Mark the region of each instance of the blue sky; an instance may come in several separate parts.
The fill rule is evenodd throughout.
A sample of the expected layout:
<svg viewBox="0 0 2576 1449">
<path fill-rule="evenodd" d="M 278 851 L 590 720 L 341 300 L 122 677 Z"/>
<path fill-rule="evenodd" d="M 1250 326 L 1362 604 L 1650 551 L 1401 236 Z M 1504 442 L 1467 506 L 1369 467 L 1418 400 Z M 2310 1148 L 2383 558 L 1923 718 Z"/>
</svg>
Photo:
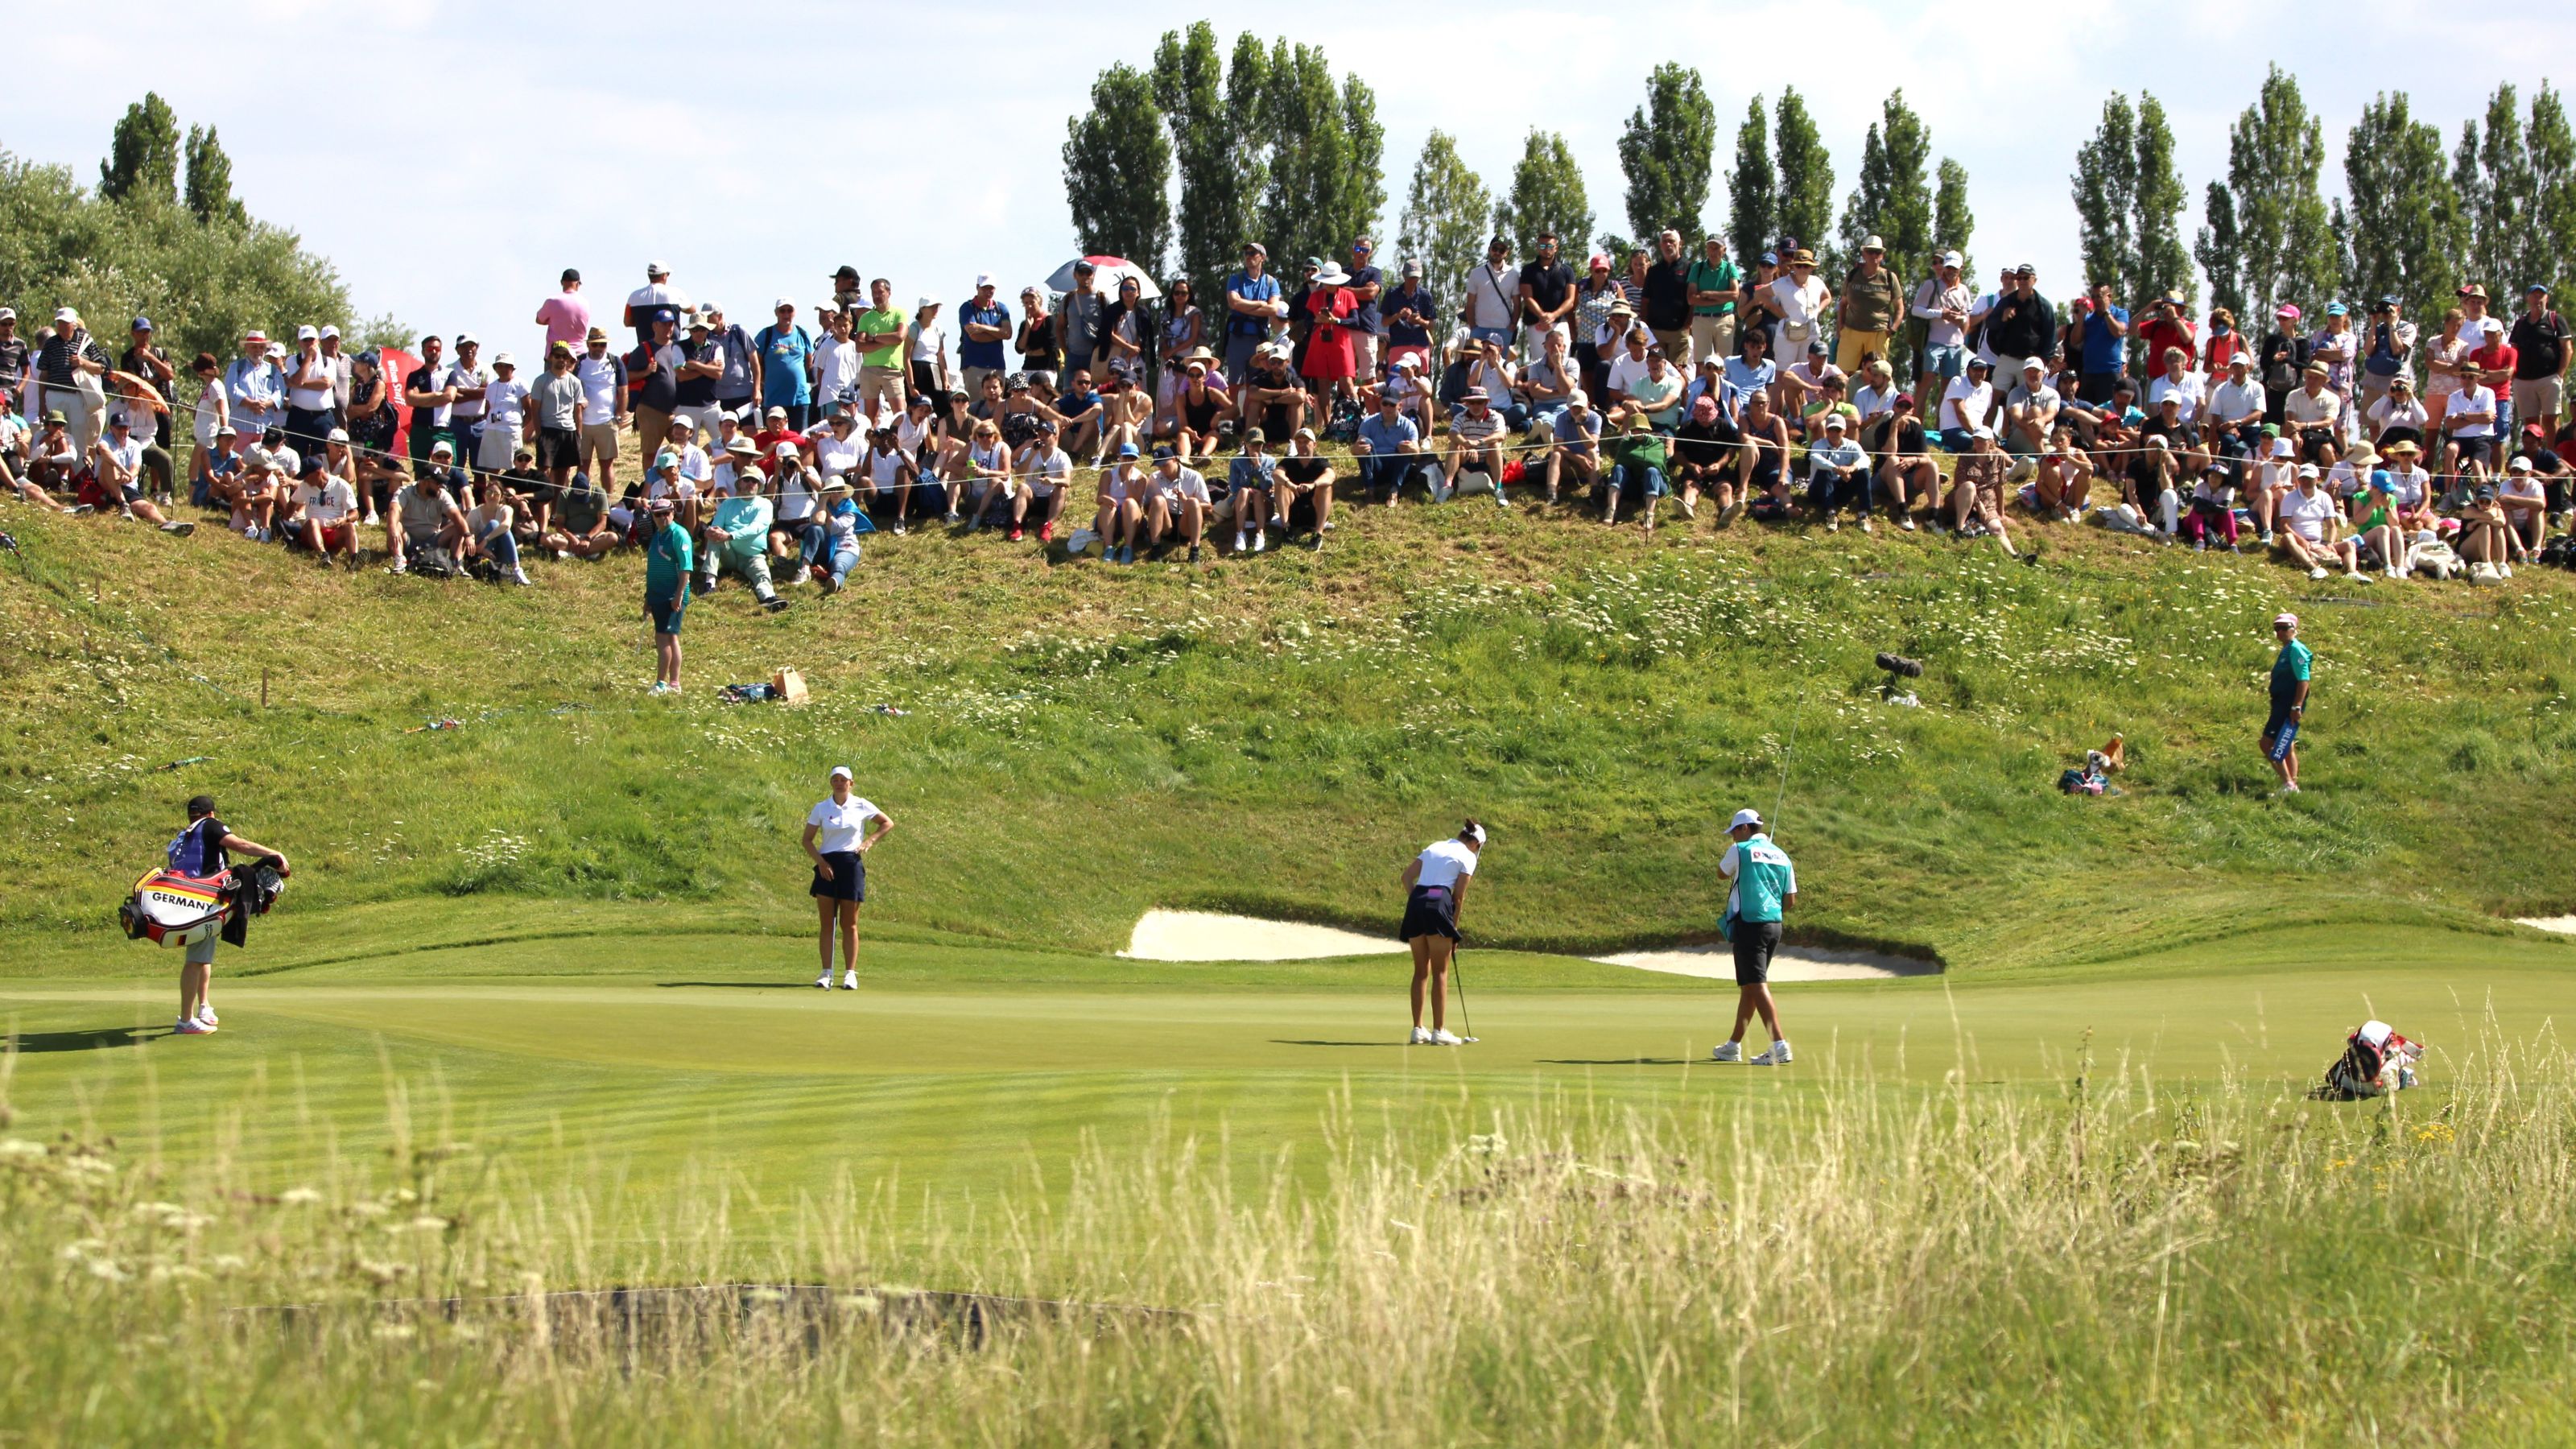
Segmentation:
<svg viewBox="0 0 2576 1449">
<path fill-rule="evenodd" d="M 893 279 L 903 304 L 924 292 L 953 304 L 989 269 L 1014 293 L 1071 254 L 1058 159 L 1066 121 L 1102 65 L 1147 60 L 1159 35 L 1206 10 L 1048 5 L 550 4 L 240 0 L 221 6 L 150 3 L 53 10 L 12 37 L 23 84 L 0 91 L 0 145 L 93 179 L 116 116 L 146 89 L 158 90 L 187 122 L 216 124 L 234 161 L 236 188 L 256 214 L 293 227 L 342 269 L 359 312 L 527 348 L 534 309 L 567 264 L 584 271 L 595 311 L 640 283 L 646 259 L 668 259 L 687 292 L 756 322 L 781 293 L 810 306 L 841 262 Z M 1497 190 L 1531 126 L 1563 131 L 1583 167 L 1603 226 L 1620 224 L 1616 134 L 1654 60 L 1671 57 L 1701 68 L 1718 109 L 1721 167 L 1749 95 L 1797 82 L 1835 155 L 1837 212 L 1884 92 L 1901 84 L 1937 148 L 1968 167 L 1980 268 L 2029 259 L 2052 296 L 2067 293 L 2077 250 L 2066 177 L 2108 91 L 2152 89 L 2172 114 L 2194 227 L 2202 184 L 2224 168 L 2226 129 L 2276 59 L 2296 74 L 2327 124 L 2329 193 L 2340 189 L 2341 138 L 2374 91 L 2402 88 L 2452 138 L 2501 80 L 2532 88 L 2544 57 L 2576 55 L 2576 5 L 2509 4 L 2435 13 L 2381 0 L 2298 7 L 2182 0 L 2149 9 L 2087 2 L 2033 9 L 2027 20 L 1940 6 L 1765 0 L 1751 5 L 1657 4 L 1654 26 L 1566 19 L 1595 11 L 1335 4 L 1271 7 L 1262 32 L 1317 44 L 1376 88 L 1386 131 L 1390 234 L 1411 164 L 1429 128 L 1445 128 Z"/>
</svg>

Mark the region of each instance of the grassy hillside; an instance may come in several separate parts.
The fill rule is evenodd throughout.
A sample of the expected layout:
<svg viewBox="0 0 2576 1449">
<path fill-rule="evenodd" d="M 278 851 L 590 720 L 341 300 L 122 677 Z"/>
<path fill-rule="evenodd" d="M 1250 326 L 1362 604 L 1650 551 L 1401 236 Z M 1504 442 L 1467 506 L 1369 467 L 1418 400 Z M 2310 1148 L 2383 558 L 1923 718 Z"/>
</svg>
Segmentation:
<svg viewBox="0 0 2576 1449">
<path fill-rule="evenodd" d="M 102 933 L 125 882 L 156 857 L 189 793 L 211 790 L 240 829 L 296 855 L 298 911 L 427 895 L 524 897 L 531 927 L 580 902 L 663 901 L 729 918 L 794 923 L 807 911 L 794 835 L 830 764 L 846 761 L 902 829 L 872 864 L 879 925 L 1089 950 L 1115 947 L 1146 906 L 1217 907 L 1389 929 L 1396 867 L 1468 812 L 1497 827 L 1470 933 L 1491 944 L 1561 951 L 1707 935 L 1718 909 L 1709 867 L 1734 807 L 1772 808 L 1793 736 L 1783 838 L 1801 860 L 1808 938 L 1903 946 L 1972 970 L 2101 958 L 2283 921 L 2460 921 L 2573 907 L 2576 589 L 2536 569 L 2507 587 L 2316 583 L 2250 558 L 2193 554 L 2071 528 L 2042 529 L 2038 563 L 1930 537 L 1673 525 L 1656 535 L 1468 504 L 1348 515 L 1330 546 L 1196 568 L 1053 562 L 990 537 L 874 539 L 848 593 L 766 618 L 734 587 L 691 609 L 688 695 L 652 700 L 635 561 L 537 566 L 534 591 L 339 573 L 211 531 L 181 542 L 106 523 L 0 512 L 21 548 L 0 556 L 1 926 Z M 2272 613 L 2296 607 L 2320 656 L 2305 795 L 2280 801 L 2255 750 Z M 2118 729 L 2135 761 L 2116 800 L 2059 797 L 2056 771 Z M 725 707 L 713 688 L 793 662 L 815 685 L 811 708 Z M 1888 648 L 1923 658 L 1922 709 L 1882 706 L 1870 657 Z"/>
</svg>

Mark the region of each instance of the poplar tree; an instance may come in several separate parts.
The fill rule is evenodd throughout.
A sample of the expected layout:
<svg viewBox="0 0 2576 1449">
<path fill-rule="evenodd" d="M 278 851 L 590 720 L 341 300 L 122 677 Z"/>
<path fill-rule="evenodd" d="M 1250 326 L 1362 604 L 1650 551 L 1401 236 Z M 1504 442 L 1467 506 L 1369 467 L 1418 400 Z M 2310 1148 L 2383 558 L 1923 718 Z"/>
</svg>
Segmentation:
<svg viewBox="0 0 2576 1449">
<path fill-rule="evenodd" d="M 1149 76 L 1121 62 L 1102 72 L 1092 85 L 1089 110 L 1069 119 L 1062 154 L 1067 202 L 1081 254 L 1114 254 L 1160 277 L 1172 230 L 1169 196 L 1172 150 Z"/>
<path fill-rule="evenodd" d="M 2307 108 L 2296 80 L 2273 66 L 2255 102 L 2244 110 L 2230 131 L 2228 182 L 2241 261 L 2240 284 L 2249 299 L 2262 308 L 2288 300 L 2313 306 L 2325 300 L 2338 279 L 2327 207 L 2318 184 L 2324 160 L 2321 123 Z"/>
<path fill-rule="evenodd" d="M 1856 259 L 1863 239 L 1875 233 L 1887 244 L 1886 264 L 1909 286 L 1926 275 L 1937 243 L 1934 200 L 1928 173 L 1931 162 L 1928 129 L 1904 101 L 1901 89 L 1891 93 L 1883 104 L 1881 121 L 1869 127 L 1855 189 L 1847 199 L 1841 224 L 1839 253 L 1846 261 Z"/>
<path fill-rule="evenodd" d="M 1775 111 L 1774 137 L 1778 190 L 1775 211 L 1780 232 L 1797 238 L 1799 246 L 1812 250 L 1830 250 L 1831 200 L 1834 178 L 1831 159 L 1803 100 L 1794 87 L 1785 87 Z"/>
<path fill-rule="evenodd" d="M 1686 245 L 1698 239 L 1712 175 L 1715 115 L 1698 71 L 1671 61 L 1658 65 L 1648 76 L 1646 102 L 1634 110 L 1624 126 L 1617 146 L 1626 183 L 1625 215 L 1637 245 L 1648 245 L 1666 227 L 1682 232 Z"/>
<path fill-rule="evenodd" d="M 2337 229 L 2348 241 L 2348 290 L 2356 301 L 2396 294 L 2414 319 L 2436 318 L 2457 286 L 2469 229 L 2467 217 L 2447 169 L 2442 134 L 2435 124 L 2414 119 L 2405 92 L 2375 96 L 2349 134 L 2344 163 L 2348 197 L 2348 229 Z"/>
<path fill-rule="evenodd" d="M 1493 209 L 1494 233 L 1512 238 L 1519 256 L 1534 257 L 1539 236 L 1552 232 L 1580 269 L 1582 252 L 1590 246 L 1594 216 L 1589 206 L 1582 175 L 1561 135 L 1532 129 L 1526 138 L 1523 156 L 1515 167 L 1508 198 Z"/>
<path fill-rule="evenodd" d="M 1727 232 L 1741 267 L 1749 275 L 1760 255 L 1771 247 L 1777 226 L 1777 179 L 1771 157 L 1768 120 L 1761 95 L 1751 97 L 1745 118 L 1737 132 L 1734 164 L 1728 179 L 1729 205 Z"/>
<path fill-rule="evenodd" d="M 1938 189 L 1936 195 L 1934 231 L 1937 245 L 1945 250 L 1955 250 L 1961 254 L 1963 276 L 1974 276 L 1971 246 L 1975 221 L 1967 197 L 1967 174 L 1963 166 L 1946 156 L 1938 165 Z"/>
<path fill-rule="evenodd" d="M 1453 138 L 1435 128 L 1428 136 L 1413 172 L 1399 226 L 1398 249 L 1401 260 L 1421 262 L 1426 280 L 1444 307 L 1454 306 L 1464 279 L 1484 252 L 1492 200 L 1484 183 L 1459 155 Z"/>
<path fill-rule="evenodd" d="M 181 138 L 174 112 L 155 92 L 149 92 L 139 101 L 131 104 L 113 129 L 110 154 L 101 166 L 99 194 L 109 201 L 172 205 L 180 198 L 178 186 L 181 163 Z"/>
<path fill-rule="evenodd" d="M 1151 69 L 1155 105 L 1168 124 L 1178 176 L 1177 271 L 1191 279 L 1201 295 L 1210 295 L 1232 267 L 1241 244 L 1251 237 L 1261 181 L 1256 152 L 1242 127 L 1254 119 L 1235 104 L 1253 78 L 1243 75 L 1244 52 L 1237 48 L 1237 78 L 1246 84 L 1229 87 L 1213 27 L 1203 21 L 1163 35 Z M 1265 61 L 1254 43 L 1252 64 Z"/>
</svg>

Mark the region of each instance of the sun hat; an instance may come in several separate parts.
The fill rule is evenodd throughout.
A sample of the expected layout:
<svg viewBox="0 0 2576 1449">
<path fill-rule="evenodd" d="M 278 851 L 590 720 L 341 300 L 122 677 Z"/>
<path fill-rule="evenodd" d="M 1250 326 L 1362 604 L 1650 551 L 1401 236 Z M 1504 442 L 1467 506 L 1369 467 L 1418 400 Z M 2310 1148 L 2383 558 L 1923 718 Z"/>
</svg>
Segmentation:
<svg viewBox="0 0 2576 1449">
<path fill-rule="evenodd" d="M 1348 286 L 1351 280 L 1349 274 L 1337 264 L 1328 263 L 1317 272 L 1313 280 L 1316 284 L 1328 286 Z"/>
</svg>

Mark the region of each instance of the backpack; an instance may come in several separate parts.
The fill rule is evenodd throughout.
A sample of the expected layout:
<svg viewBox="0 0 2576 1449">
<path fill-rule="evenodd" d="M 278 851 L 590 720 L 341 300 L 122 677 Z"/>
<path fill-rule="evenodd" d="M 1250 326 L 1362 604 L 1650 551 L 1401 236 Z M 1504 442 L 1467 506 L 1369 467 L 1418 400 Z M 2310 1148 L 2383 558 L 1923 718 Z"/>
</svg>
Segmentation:
<svg viewBox="0 0 2576 1449">
<path fill-rule="evenodd" d="M 209 859 L 208 843 L 201 827 L 211 816 L 194 821 L 172 838 L 165 852 L 167 867 L 172 873 L 200 879 L 212 878 L 221 871 Z"/>
<path fill-rule="evenodd" d="M 442 579 L 454 577 L 458 571 L 457 561 L 445 545 L 431 544 L 413 550 L 408 560 L 408 572 L 416 576 Z"/>
</svg>

